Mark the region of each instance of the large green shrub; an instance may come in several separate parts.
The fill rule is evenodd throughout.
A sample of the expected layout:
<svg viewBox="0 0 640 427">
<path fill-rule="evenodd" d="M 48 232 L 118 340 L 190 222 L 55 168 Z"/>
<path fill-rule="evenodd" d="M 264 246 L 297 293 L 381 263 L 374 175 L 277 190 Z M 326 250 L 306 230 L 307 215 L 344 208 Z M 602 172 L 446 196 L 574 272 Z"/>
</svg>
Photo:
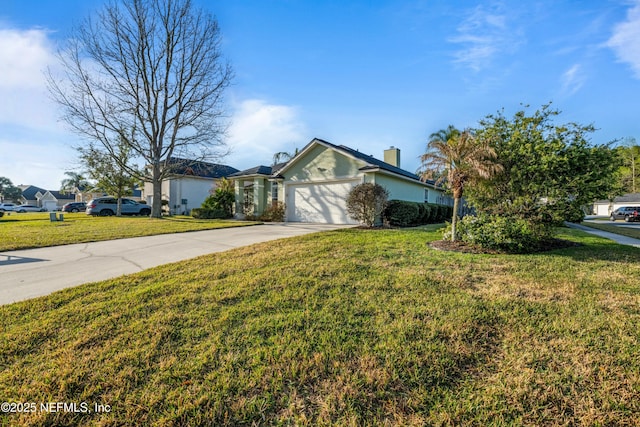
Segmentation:
<svg viewBox="0 0 640 427">
<path fill-rule="evenodd" d="M 538 251 L 545 242 L 551 238 L 551 229 L 518 217 L 509 217 L 483 214 L 479 216 L 466 216 L 457 225 L 457 235 L 460 240 L 467 243 L 478 245 L 485 248 L 515 253 L 528 253 Z M 450 228 L 445 234 L 445 240 L 451 232 Z"/>
<path fill-rule="evenodd" d="M 201 207 L 206 209 L 215 210 L 221 210 L 225 212 L 227 219 L 233 216 L 233 206 L 235 202 L 235 195 L 232 183 L 224 178 L 223 178 L 218 182 L 218 186 L 212 194 L 206 198 Z"/>
</svg>

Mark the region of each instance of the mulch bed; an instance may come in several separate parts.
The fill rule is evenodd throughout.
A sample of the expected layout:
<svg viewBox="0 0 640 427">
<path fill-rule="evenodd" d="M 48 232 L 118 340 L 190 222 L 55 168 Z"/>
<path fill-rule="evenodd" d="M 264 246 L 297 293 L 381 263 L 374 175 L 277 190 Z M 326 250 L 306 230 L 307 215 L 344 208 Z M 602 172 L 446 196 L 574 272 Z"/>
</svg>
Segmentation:
<svg viewBox="0 0 640 427">
<path fill-rule="evenodd" d="M 428 246 L 436 250 L 478 254 L 509 254 L 509 252 L 486 248 L 475 245 L 468 244 L 464 242 L 458 241 L 453 242 L 448 240 L 438 240 L 429 243 Z M 559 239 L 552 239 L 542 243 L 540 247 L 534 252 L 544 252 L 559 249 L 581 246 L 580 243 Z"/>
</svg>

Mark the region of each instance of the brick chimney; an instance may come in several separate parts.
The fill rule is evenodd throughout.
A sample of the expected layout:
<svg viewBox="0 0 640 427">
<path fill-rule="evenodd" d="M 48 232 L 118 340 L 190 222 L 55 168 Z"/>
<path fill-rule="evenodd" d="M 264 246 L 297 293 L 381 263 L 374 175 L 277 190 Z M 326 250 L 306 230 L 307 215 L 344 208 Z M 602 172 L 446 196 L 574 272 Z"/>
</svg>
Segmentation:
<svg viewBox="0 0 640 427">
<path fill-rule="evenodd" d="M 385 162 L 392 165 L 393 166 L 400 168 L 400 149 L 396 148 L 392 145 L 390 148 L 384 151 L 384 162 Z"/>
</svg>

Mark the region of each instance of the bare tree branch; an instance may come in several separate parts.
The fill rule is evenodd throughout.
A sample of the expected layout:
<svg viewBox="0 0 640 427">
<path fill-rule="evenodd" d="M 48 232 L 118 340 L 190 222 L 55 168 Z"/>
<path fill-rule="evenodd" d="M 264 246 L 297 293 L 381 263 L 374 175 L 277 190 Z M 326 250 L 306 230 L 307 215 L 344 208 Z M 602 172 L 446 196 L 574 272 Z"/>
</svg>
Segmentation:
<svg viewBox="0 0 640 427">
<path fill-rule="evenodd" d="M 118 163 L 113 141 L 125 141 L 133 155 L 149 166 L 139 179 L 153 183 L 152 216 L 161 216 L 161 182 L 172 173 L 167 166 L 170 157 L 177 155 L 200 159 L 224 156 L 227 152 L 223 139 L 226 131 L 224 100 L 223 95 L 233 76 L 233 71 L 222 55 L 220 30 L 216 19 L 210 14 L 193 7 L 191 0 L 110 0 L 94 19 L 90 16 L 77 28 L 67 48 L 57 52 L 64 70 L 62 76 L 55 76 L 50 69 L 47 76 L 51 96 L 60 105 L 62 118 L 74 131 L 88 140 L 99 144 Z"/>
</svg>

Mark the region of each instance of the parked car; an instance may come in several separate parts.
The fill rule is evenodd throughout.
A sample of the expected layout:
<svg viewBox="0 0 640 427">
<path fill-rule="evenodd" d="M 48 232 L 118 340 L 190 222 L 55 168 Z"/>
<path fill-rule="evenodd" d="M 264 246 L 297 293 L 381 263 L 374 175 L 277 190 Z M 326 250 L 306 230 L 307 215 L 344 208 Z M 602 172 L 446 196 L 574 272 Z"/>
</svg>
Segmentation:
<svg viewBox="0 0 640 427">
<path fill-rule="evenodd" d="M 101 197 L 91 200 L 86 207 L 86 214 L 104 216 L 111 216 L 116 214 L 117 210 L 117 201 L 115 197 Z M 146 216 L 150 215 L 151 211 L 150 207 L 146 204 L 137 202 L 133 200 L 125 198 L 122 198 L 121 211 L 122 215 L 141 215 Z"/>
<path fill-rule="evenodd" d="M 19 205 L 15 207 L 14 211 L 18 213 L 33 212 L 47 212 L 46 208 L 41 207 L 34 205 L 23 204 L 25 205 Z"/>
<path fill-rule="evenodd" d="M 0 203 L 0 211 L 14 211 L 16 206 L 18 206 L 13 203 Z"/>
<path fill-rule="evenodd" d="M 87 203 L 83 202 L 73 202 L 65 204 L 62 208 L 62 212 L 72 213 L 76 213 L 81 211 L 85 211 L 87 206 Z"/>
<path fill-rule="evenodd" d="M 610 218 L 612 222 L 618 219 L 622 219 L 626 222 L 640 221 L 640 206 L 625 206 L 617 209 L 612 212 Z"/>
</svg>

